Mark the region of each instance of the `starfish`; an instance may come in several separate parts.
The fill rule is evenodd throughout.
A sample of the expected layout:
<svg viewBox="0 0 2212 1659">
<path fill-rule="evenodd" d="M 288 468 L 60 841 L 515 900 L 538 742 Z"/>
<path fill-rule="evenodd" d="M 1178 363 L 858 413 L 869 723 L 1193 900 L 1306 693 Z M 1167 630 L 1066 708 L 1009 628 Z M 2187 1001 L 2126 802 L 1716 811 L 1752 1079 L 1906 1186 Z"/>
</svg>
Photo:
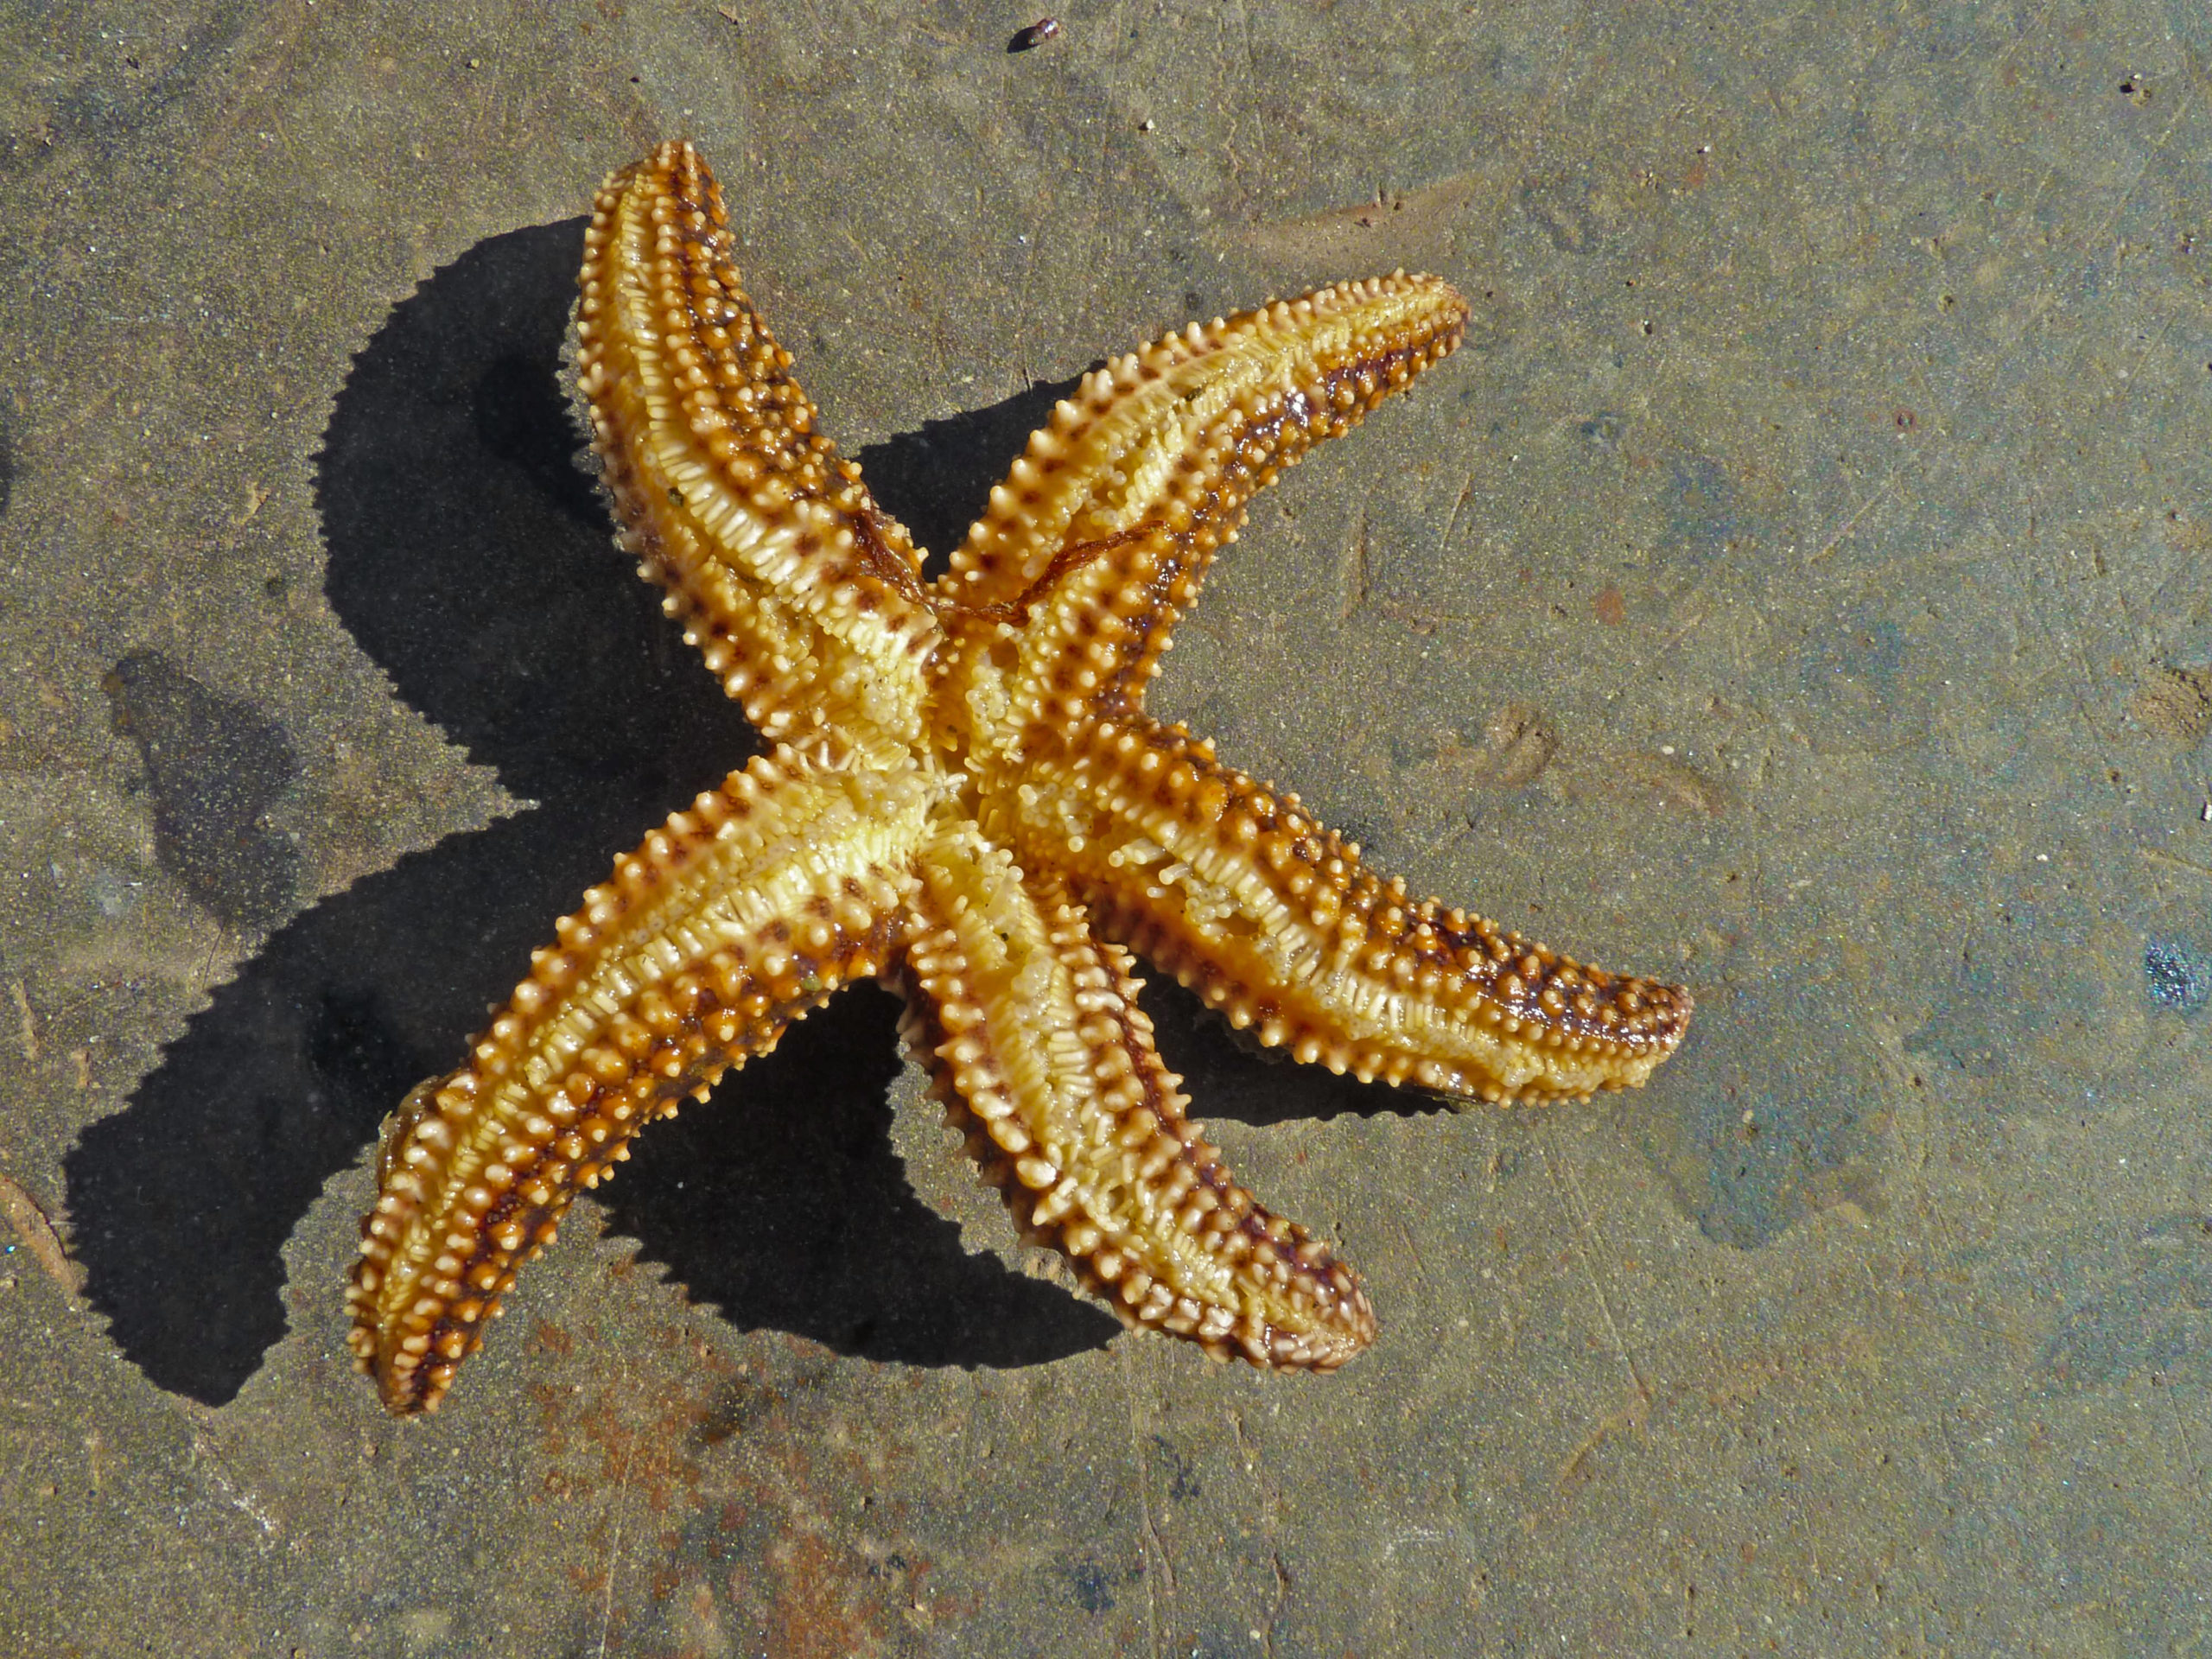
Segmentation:
<svg viewBox="0 0 2212 1659">
<path fill-rule="evenodd" d="M 1320 1240 L 1261 1207 L 1229 1174 L 1155 1049 L 1130 951 L 1147 957 L 1259 1043 L 1302 1060 L 1468 1102 L 1551 1101 L 1640 1083 L 1678 1044 L 1692 1005 L 1682 989 L 1599 970 L 1376 875 L 1298 800 L 1222 764 L 1209 743 L 1145 715 L 1142 696 L 1217 551 L 1236 537 L 1251 497 L 1317 442 L 1342 433 L 1457 347 L 1467 307 L 1444 281 L 1405 274 L 1334 286 L 1167 336 L 1090 373 L 1030 442 L 939 579 L 831 444 L 737 276 L 718 188 L 685 142 L 612 176 L 594 205 L 575 326 L 579 387 L 620 538 L 771 749 L 659 827 L 568 916 L 455 1072 L 419 1084 L 388 1121 L 351 1288 L 353 1351 L 396 1414 L 432 1409 L 576 1192 L 606 1176 L 640 1127 L 708 1090 L 849 981 L 876 976 L 905 997 L 901 1036 L 1027 1239 L 1055 1248 L 1121 1319 L 1269 1368 L 1334 1369 L 1370 1343 L 1376 1319 L 1359 1280 Z"/>
</svg>

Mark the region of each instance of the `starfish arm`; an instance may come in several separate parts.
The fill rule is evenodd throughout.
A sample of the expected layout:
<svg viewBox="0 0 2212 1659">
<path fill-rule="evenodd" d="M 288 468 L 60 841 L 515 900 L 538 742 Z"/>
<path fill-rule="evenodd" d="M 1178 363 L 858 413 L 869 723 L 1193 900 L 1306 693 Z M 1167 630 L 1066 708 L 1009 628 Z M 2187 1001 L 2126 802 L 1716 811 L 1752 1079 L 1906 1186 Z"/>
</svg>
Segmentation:
<svg viewBox="0 0 2212 1659">
<path fill-rule="evenodd" d="M 524 1260 L 549 1241 L 574 1195 L 627 1157 L 630 1136 L 731 1068 L 772 1048 L 785 1027 L 849 980 L 878 973 L 900 938 L 912 852 L 926 826 L 932 786 L 917 769 L 875 774 L 809 766 L 787 748 L 755 761 L 669 820 L 557 925 L 558 944 L 534 954 L 532 972 L 472 1046 L 466 1068 L 417 1086 L 387 1124 L 378 1166 L 379 1186 L 350 1288 L 353 1351 L 395 1414 L 434 1408 Z"/>
<path fill-rule="evenodd" d="M 1356 1276 L 1300 1227 L 1270 1215 L 1236 1183 L 1184 1111 L 1187 1100 L 1159 1058 L 1122 950 L 1093 941 L 1083 912 L 1054 879 L 1026 874 L 964 823 L 944 832 L 923 854 L 900 977 L 907 995 L 906 1041 L 1027 1235 L 1065 1254 L 1084 1283 L 1130 1325 L 1161 1330 L 1269 1368 L 1334 1369 L 1369 1344 L 1374 1315 Z"/>
<path fill-rule="evenodd" d="M 949 629 L 960 645 L 939 702 L 1002 741 L 1031 719 L 1079 719 L 1089 707 L 1138 701 L 1167 647 L 1174 620 L 1193 601 L 1217 549 L 1236 536 L 1250 498 L 1318 442 L 1342 434 L 1458 346 L 1468 312 L 1463 298 L 1439 278 L 1401 274 L 1328 288 L 1166 337 L 1090 374 L 1035 435 L 937 587 Z"/>
<path fill-rule="evenodd" d="M 576 320 L 578 385 L 589 407 L 592 437 L 622 529 L 619 540 L 670 593 L 669 603 L 730 694 L 768 738 L 811 748 L 828 743 L 880 764 L 906 753 L 918 731 L 923 667 L 939 635 L 907 532 L 877 509 L 855 467 L 816 430 L 816 410 L 789 372 L 791 363 L 738 283 L 720 191 L 691 144 L 677 142 L 611 178 L 598 196 L 587 236 Z"/>
<path fill-rule="evenodd" d="M 1502 1102 L 1586 1097 L 1595 1090 L 1639 1085 L 1681 1039 L 1692 1004 L 1683 988 L 1586 967 L 1478 917 L 1408 897 L 1402 881 L 1380 880 L 1362 865 L 1357 850 L 1287 797 L 1218 762 L 1210 745 L 1138 715 L 1073 734 L 1056 751 L 1034 757 L 1024 790 L 996 795 L 984 826 L 1026 859 L 1051 855 L 1104 936 L 1125 943 L 1192 988 L 1237 1027 L 1301 1060 L 1454 1096 Z"/>
</svg>

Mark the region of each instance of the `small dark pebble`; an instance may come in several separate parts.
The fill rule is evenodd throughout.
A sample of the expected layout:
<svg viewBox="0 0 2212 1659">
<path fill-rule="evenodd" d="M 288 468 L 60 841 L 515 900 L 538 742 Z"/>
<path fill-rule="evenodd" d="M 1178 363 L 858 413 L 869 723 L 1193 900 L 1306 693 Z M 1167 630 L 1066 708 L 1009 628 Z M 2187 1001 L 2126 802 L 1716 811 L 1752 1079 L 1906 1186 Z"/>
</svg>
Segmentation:
<svg viewBox="0 0 2212 1659">
<path fill-rule="evenodd" d="M 1028 51 L 1060 34 L 1061 25 L 1057 18 L 1046 16 L 1015 32 L 1009 41 L 1007 49 L 1010 54 Z"/>
<path fill-rule="evenodd" d="M 2153 938 L 2146 943 L 2144 953 L 2144 966 L 2150 998 L 2156 1006 L 2189 1014 L 2199 1011 L 2212 996 L 2212 960 L 2184 942 Z"/>
</svg>

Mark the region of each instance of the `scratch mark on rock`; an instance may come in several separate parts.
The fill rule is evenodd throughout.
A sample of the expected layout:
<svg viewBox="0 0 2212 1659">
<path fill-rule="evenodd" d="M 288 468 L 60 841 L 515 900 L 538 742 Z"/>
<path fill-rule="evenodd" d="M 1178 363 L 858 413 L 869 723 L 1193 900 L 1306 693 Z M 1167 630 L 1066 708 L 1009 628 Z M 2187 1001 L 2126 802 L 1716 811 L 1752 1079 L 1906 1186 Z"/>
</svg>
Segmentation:
<svg viewBox="0 0 2212 1659">
<path fill-rule="evenodd" d="M 4 1213 L 22 1246 L 46 1272 L 73 1297 L 81 1290 L 82 1268 L 70 1258 L 59 1234 L 41 1207 L 18 1183 L 0 1174 L 0 1213 Z"/>
</svg>

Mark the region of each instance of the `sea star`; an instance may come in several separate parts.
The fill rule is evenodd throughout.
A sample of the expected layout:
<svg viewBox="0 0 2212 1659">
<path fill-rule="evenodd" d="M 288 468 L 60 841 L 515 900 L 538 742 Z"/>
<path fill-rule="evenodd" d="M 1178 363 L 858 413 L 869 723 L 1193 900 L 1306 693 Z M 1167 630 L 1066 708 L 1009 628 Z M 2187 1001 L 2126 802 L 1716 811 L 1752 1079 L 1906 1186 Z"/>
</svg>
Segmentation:
<svg viewBox="0 0 2212 1659">
<path fill-rule="evenodd" d="M 1370 1343 L 1375 1319 L 1359 1281 L 1320 1242 L 1255 1204 L 1197 1130 L 1136 1001 L 1129 947 L 1174 975 L 1239 1028 L 1300 1059 L 1467 1100 L 1552 1100 L 1639 1083 L 1679 1042 L 1691 1003 L 1681 989 L 1601 972 L 1376 877 L 1298 801 L 1222 765 L 1207 742 L 1145 715 L 1141 696 L 1217 550 L 1236 536 L 1249 498 L 1318 440 L 1340 434 L 1457 346 L 1467 308 L 1445 282 L 1416 275 L 1343 284 L 1171 335 L 1088 375 L 1029 444 L 938 582 L 832 445 L 736 276 L 720 192 L 690 143 L 671 143 L 607 181 L 588 232 L 576 322 L 578 376 L 621 541 L 772 749 L 674 816 L 589 892 L 454 1073 L 418 1085 L 388 1123 L 352 1289 L 353 1351 L 395 1414 L 432 1408 L 573 1196 L 626 1156 L 630 1135 L 756 1054 L 849 980 L 877 975 L 906 996 L 902 1035 L 1028 1239 L 1054 1246 L 1121 1318 L 1269 1367 L 1333 1369 Z"/>
</svg>

